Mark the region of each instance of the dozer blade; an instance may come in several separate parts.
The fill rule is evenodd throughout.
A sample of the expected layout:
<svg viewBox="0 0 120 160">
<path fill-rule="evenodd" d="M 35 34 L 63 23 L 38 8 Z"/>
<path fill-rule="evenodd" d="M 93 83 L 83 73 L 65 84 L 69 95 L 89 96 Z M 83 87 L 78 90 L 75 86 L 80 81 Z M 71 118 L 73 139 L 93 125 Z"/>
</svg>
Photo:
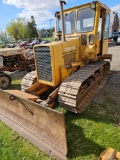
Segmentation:
<svg viewBox="0 0 120 160">
<path fill-rule="evenodd" d="M 15 96 L 10 93 L 6 91 L 0 90 L 0 119 L 7 125 L 16 131 L 21 135 L 27 139 L 42 150 L 42 151 L 55 158 L 59 160 L 66 160 L 67 150 L 66 134 L 65 123 L 65 119 L 64 114 L 61 113 L 46 107 L 41 106 L 38 104 L 28 100 L 15 95 Z"/>
</svg>

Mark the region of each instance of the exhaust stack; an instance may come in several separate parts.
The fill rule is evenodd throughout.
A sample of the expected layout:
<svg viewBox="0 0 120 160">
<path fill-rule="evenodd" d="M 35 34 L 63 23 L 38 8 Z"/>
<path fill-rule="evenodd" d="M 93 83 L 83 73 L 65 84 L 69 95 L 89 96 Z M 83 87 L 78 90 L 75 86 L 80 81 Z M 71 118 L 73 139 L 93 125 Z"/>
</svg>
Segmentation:
<svg viewBox="0 0 120 160">
<path fill-rule="evenodd" d="M 63 0 L 59 0 L 60 4 L 60 12 L 62 25 L 62 41 L 65 41 L 65 34 L 64 23 L 64 19 L 63 8 L 63 4 L 65 4 L 67 3 Z"/>
</svg>

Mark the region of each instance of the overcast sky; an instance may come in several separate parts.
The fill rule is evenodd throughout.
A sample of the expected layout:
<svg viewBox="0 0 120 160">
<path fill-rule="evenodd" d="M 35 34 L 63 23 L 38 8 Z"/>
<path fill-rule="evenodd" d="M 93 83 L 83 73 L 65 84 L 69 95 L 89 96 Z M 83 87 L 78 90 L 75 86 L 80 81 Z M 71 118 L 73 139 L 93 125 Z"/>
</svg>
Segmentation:
<svg viewBox="0 0 120 160">
<path fill-rule="evenodd" d="M 9 20 L 14 20 L 19 17 L 31 18 L 29 17 L 32 15 L 33 15 L 37 24 L 38 29 L 43 28 L 49 28 L 50 24 L 50 21 L 48 20 L 52 19 L 51 21 L 51 25 L 53 28 L 54 24 L 54 13 L 59 10 L 59 0 L 0 0 L 0 30 L 6 28 L 6 24 L 7 25 Z M 117 12 L 120 18 L 120 0 L 101 0 L 101 2 L 105 4 L 112 9 L 112 10 Z M 64 9 L 78 5 L 80 5 L 85 3 L 92 2 L 89 0 L 66 0 L 67 4 Z"/>
</svg>

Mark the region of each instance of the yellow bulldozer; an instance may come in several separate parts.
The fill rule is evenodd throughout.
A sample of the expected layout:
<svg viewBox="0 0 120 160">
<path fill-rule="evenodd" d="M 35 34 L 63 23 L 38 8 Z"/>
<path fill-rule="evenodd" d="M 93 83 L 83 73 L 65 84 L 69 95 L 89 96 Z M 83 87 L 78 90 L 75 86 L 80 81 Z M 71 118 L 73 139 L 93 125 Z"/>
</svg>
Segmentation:
<svg viewBox="0 0 120 160">
<path fill-rule="evenodd" d="M 36 71 L 30 73 L 24 77 L 21 86 L 23 91 L 15 90 L 0 90 L 0 119 L 6 124 L 15 130 L 24 137 L 40 148 L 40 149 L 56 159 L 65 160 L 67 156 L 67 144 L 66 133 L 65 116 L 62 108 L 61 112 L 56 109 L 56 105 L 76 113 L 82 113 L 98 92 L 107 81 L 110 68 L 110 64 L 108 60 L 104 61 L 106 58 L 111 60 L 112 56 L 107 54 L 108 50 L 109 19 L 110 18 L 109 14 L 110 10 L 107 6 L 97 1 L 94 1 L 90 3 L 63 10 L 63 6 L 67 2 L 60 0 L 60 12 L 56 12 L 55 41 L 47 44 L 39 44 L 34 46 L 34 54 Z"/>
</svg>

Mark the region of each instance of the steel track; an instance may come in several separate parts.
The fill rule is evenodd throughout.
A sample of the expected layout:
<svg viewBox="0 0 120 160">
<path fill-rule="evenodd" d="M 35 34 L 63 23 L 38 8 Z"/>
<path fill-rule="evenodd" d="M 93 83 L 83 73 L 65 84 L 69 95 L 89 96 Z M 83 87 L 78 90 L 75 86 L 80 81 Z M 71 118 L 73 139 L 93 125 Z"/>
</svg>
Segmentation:
<svg viewBox="0 0 120 160">
<path fill-rule="evenodd" d="M 103 86 L 107 81 L 110 69 L 110 63 L 107 61 L 100 61 L 96 62 L 93 62 L 80 69 L 76 72 L 64 80 L 60 87 L 58 94 L 58 101 L 61 107 L 66 108 L 66 109 L 76 113 L 80 113 L 84 111 L 96 95 Z"/>
<path fill-rule="evenodd" d="M 21 85 L 21 90 L 24 91 L 25 91 L 35 83 L 37 79 L 36 72 L 37 71 L 33 71 L 28 73 L 23 77 Z"/>
</svg>

